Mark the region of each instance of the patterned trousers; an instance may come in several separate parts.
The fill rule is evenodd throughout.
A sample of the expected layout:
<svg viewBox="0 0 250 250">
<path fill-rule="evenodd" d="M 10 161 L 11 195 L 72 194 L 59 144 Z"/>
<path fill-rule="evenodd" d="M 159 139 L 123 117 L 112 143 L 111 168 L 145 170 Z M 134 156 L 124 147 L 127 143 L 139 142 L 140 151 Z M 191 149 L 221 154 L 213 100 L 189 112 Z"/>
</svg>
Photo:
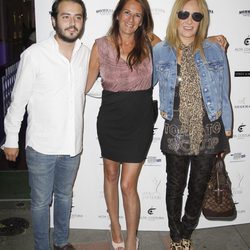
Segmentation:
<svg viewBox="0 0 250 250">
<path fill-rule="evenodd" d="M 166 164 L 167 162 L 166 170 L 167 174 L 166 193 L 166 204 L 168 216 L 168 220 L 170 232 L 170 236 L 173 241 L 177 242 L 184 238 L 185 239 L 190 239 L 193 231 L 194 231 L 198 224 L 201 212 L 202 204 L 207 185 L 210 177 L 212 168 L 215 163 L 216 155 L 183 156 L 170 154 L 166 154 Z M 182 213 L 183 196 L 187 181 L 188 174 L 189 172 L 188 187 L 188 193 L 183 216 Z"/>
</svg>

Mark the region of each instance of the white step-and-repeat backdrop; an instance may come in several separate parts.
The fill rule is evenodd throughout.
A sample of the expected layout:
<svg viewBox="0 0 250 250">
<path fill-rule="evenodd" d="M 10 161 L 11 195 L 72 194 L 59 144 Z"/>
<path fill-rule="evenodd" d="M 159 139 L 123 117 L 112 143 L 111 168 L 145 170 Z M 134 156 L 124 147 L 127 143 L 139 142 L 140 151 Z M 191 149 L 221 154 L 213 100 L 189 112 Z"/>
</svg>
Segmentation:
<svg viewBox="0 0 250 250">
<path fill-rule="evenodd" d="M 202 215 L 198 228 L 221 226 L 232 224 L 250 223 L 250 201 L 248 193 L 250 189 L 250 145 L 250 28 L 250 0 L 231 1 L 225 0 L 207 0 L 209 6 L 211 21 L 208 35 L 224 34 L 229 42 L 228 56 L 231 74 L 231 99 L 234 112 L 234 137 L 230 140 L 231 151 L 226 157 L 226 165 L 232 182 L 233 196 L 236 203 L 238 214 L 237 219 L 231 222 L 213 221 L 207 221 Z M 103 189 L 103 169 L 99 146 L 96 133 L 96 119 L 101 101 L 101 88 L 99 79 L 86 101 L 85 116 L 84 151 L 74 190 L 74 194 L 71 224 L 72 228 L 106 229 L 110 223 L 105 204 Z M 156 124 L 156 131 L 152 145 L 140 177 L 138 189 L 141 201 L 141 217 L 139 230 L 158 230 L 163 231 L 168 230 L 165 203 L 165 182 L 166 178 L 165 167 L 165 159 L 159 148 L 163 125 L 163 119 L 159 117 Z M 110 25 L 112 13 L 117 1 L 109 0 L 85 0 L 88 16 L 84 35 L 82 39 L 87 46 L 91 48 L 95 38 L 105 35 Z M 154 32 L 163 40 L 173 0 L 149 0 L 153 15 L 155 24 Z M 37 31 L 37 40 L 40 41 L 48 37 L 52 30 L 49 13 L 53 0 L 36 0 L 35 4 Z M 121 201 L 120 217 L 122 228 L 125 228 L 125 219 Z M 157 99 L 158 91 L 157 86 L 153 94 Z"/>
</svg>

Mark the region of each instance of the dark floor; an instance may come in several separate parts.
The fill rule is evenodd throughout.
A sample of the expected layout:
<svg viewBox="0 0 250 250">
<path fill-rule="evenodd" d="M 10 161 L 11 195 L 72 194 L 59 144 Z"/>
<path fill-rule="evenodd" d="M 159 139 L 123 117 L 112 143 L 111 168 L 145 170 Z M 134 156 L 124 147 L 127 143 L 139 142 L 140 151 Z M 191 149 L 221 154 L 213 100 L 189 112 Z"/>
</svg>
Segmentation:
<svg viewBox="0 0 250 250">
<path fill-rule="evenodd" d="M 193 236 L 194 250 L 245 250 L 250 249 L 250 224 L 243 224 L 241 225 L 237 225 L 214 228 L 206 229 L 199 229 L 194 232 Z M 105 230 L 71 229 L 70 238 L 71 243 L 73 243 L 77 250 L 111 250 L 109 231 Z M 169 236 L 168 232 L 146 231 L 139 231 L 138 236 L 140 240 L 140 250 L 161 250 L 168 249 L 169 240 Z M 26 231 L 15 236 L 0 236 L 0 250 L 33 250 L 32 225 Z M 31 223 L 30 218 L 29 201 L 0 201 L 0 220 L 11 217 L 19 217 L 25 219 Z"/>
</svg>

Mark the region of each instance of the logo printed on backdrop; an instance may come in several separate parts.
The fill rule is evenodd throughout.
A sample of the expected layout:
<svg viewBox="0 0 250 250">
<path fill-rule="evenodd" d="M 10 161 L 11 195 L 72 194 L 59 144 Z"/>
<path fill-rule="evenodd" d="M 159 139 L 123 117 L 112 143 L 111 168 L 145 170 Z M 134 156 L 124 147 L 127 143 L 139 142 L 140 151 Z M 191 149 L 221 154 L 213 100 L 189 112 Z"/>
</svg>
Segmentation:
<svg viewBox="0 0 250 250">
<path fill-rule="evenodd" d="M 154 207 L 150 207 L 152 208 L 148 209 L 148 213 L 149 215 L 153 215 L 154 214 L 154 210 L 156 210 L 156 208 Z"/>
<path fill-rule="evenodd" d="M 245 176 L 244 175 L 239 173 L 237 176 L 236 180 L 234 182 L 235 186 L 234 184 L 234 187 L 232 187 L 232 191 L 234 195 L 238 195 L 243 194 L 243 187 L 242 183 Z"/>
<path fill-rule="evenodd" d="M 245 160 L 246 156 L 246 154 L 240 153 L 242 152 L 239 152 L 235 153 L 231 153 L 230 156 L 231 159 L 230 162 L 245 162 L 246 158 Z"/>
<path fill-rule="evenodd" d="M 243 16 L 247 16 L 250 17 L 250 10 L 241 10 L 240 9 L 239 14 Z"/>
<path fill-rule="evenodd" d="M 235 105 L 234 108 L 237 109 L 249 109 L 250 108 L 250 104 L 247 104 L 246 101 L 246 97 L 241 98 L 243 99 L 238 100 L 238 105 Z"/>
<path fill-rule="evenodd" d="M 151 8 L 152 15 L 154 16 L 161 15 L 165 15 L 166 14 L 166 10 L 165 9 L 157 8 Z"/>
<path fill-rule="evenodd" d="M 250 71 L 235 71 L 234 76 L 237 77 L 250 77 Z"/>
<path fill-rule="evenodd" d="M 102 15 L 112 15 L 114 10 L 112 9 L 100 9 L 95 11 L 97 12 L 95 13 Z"/>
<path fill-rule="evenodd" d="M 77 219 L 82 218 L 80 219 L 84 218 L 84 215 L 82 214 L 74 214 L 72 211 L 71 215 L 71 219 Z"/>
<path fill-rule="evenodd" d="M 157 156 L 148 156 L 144 165 L 147 166 L 160 166 L 161 164 L 161 158 L 157 158 Z"/>
<path fill-rule="evenodd" d="M 237 52 L 250 53 L 250 36 L 248 35 L 245 39 L 244 37 L 243 44 L 245 47 L 241 47 L 235 48 L 235 52 Z"/>
<path fill-rule="evenodd" d="M 234 134 L 233 137 L 233 138 L 238 139 L 245 139 L 250 137 L 250 134 L 248 133 L 243 133 L 245 130 L 247 126 L 248 125 L 246 125 L 242 123 L 243 124 L 239 125 L 237 131 L 239 132 L 238 134 Z"/>
<path fill-rule="evenodd" d="M 156 207 L 152 207 L 147 210 L 147 214 L 141 217 L 141 220 L 146 220 L 152 222 L 152 221 L 156 221 L 165 220 L 165 217 L 161 216 L 157 216 L 153 214 L 155 213 L 157 209 Z"/>
<path fill-rule="evenodd" d="M 242 210 L 238 210 L 237 208 L 237 214 L 245 214 L 247 211 L 243 209 Z M 238 202 L 235 202 L 235 204 L 238 204 Z"/>
<path fill-rule="evenodd" d="M 152 181 L 152 185 L 153 185 L 152 191 L 148 191 L 142 192 L 141 197 L 142 201 L 143 199 L 146 200 L 160 200 L 161 198 L 161 193 L 159 192 L 159 188 L 161 184 L 161 180 L 160 180 L 156 178 L 155 177 Z"/>
<path fill-rule="evenodd" d="M 108 223 L 110 223 L 110 218 L 108 213 L 107 210 L 103 209 L 106 207 L 102 206 L 101 207 L 97 207 L 101 210 L 102 210 L 97 216 L 98 219 L 107 220 Z M 123 220 L 126 218 L 122 215 L 119 215 L 119 220 Z"/>
<path fill-rule="evenodd" d="M 243 129 L 246 125 L 243 124 L 238 127 L 238 130 L 241 134 L 243 131 Z"/>
<path fill-rule="evenodd" d="M 77 209 L 74 209 L 77 207 L 73 204 L 75 204 L 76 196 L 75 197 L 75 192 L 73 192 L 73 197 L 71 209 L 72 210 L 71 214 L 71 218 L 72 220 L 76 220 L 86 218 L 86 215 L 82 214 L 82 211 L 77 211 Z"/>
<path fill-rule="evenodd" d="M 244 40 L 244 44 L 247 46 L 250 45 L 250 37 L 249 37 Z"/>
</svg>

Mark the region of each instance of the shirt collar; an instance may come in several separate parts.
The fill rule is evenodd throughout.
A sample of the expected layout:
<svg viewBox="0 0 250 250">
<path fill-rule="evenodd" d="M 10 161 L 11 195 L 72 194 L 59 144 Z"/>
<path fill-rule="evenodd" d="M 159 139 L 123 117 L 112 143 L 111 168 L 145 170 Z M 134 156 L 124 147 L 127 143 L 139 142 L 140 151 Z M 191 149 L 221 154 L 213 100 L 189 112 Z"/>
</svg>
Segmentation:
<svg viewBox="0 0 250 250">
<path fill-rule="evenodd" d="M 82 45 L 82 41 L 78 38 L 75 42 L 75 43 L 72 56 L 74 56 L 75 53 L 79 50 Z M 50 36 L 50 37 L 54 45 L 58 52 L 59 52 L 59 46 L 57 40 L 55 38 L 55 33 Z"/>
</svg>

